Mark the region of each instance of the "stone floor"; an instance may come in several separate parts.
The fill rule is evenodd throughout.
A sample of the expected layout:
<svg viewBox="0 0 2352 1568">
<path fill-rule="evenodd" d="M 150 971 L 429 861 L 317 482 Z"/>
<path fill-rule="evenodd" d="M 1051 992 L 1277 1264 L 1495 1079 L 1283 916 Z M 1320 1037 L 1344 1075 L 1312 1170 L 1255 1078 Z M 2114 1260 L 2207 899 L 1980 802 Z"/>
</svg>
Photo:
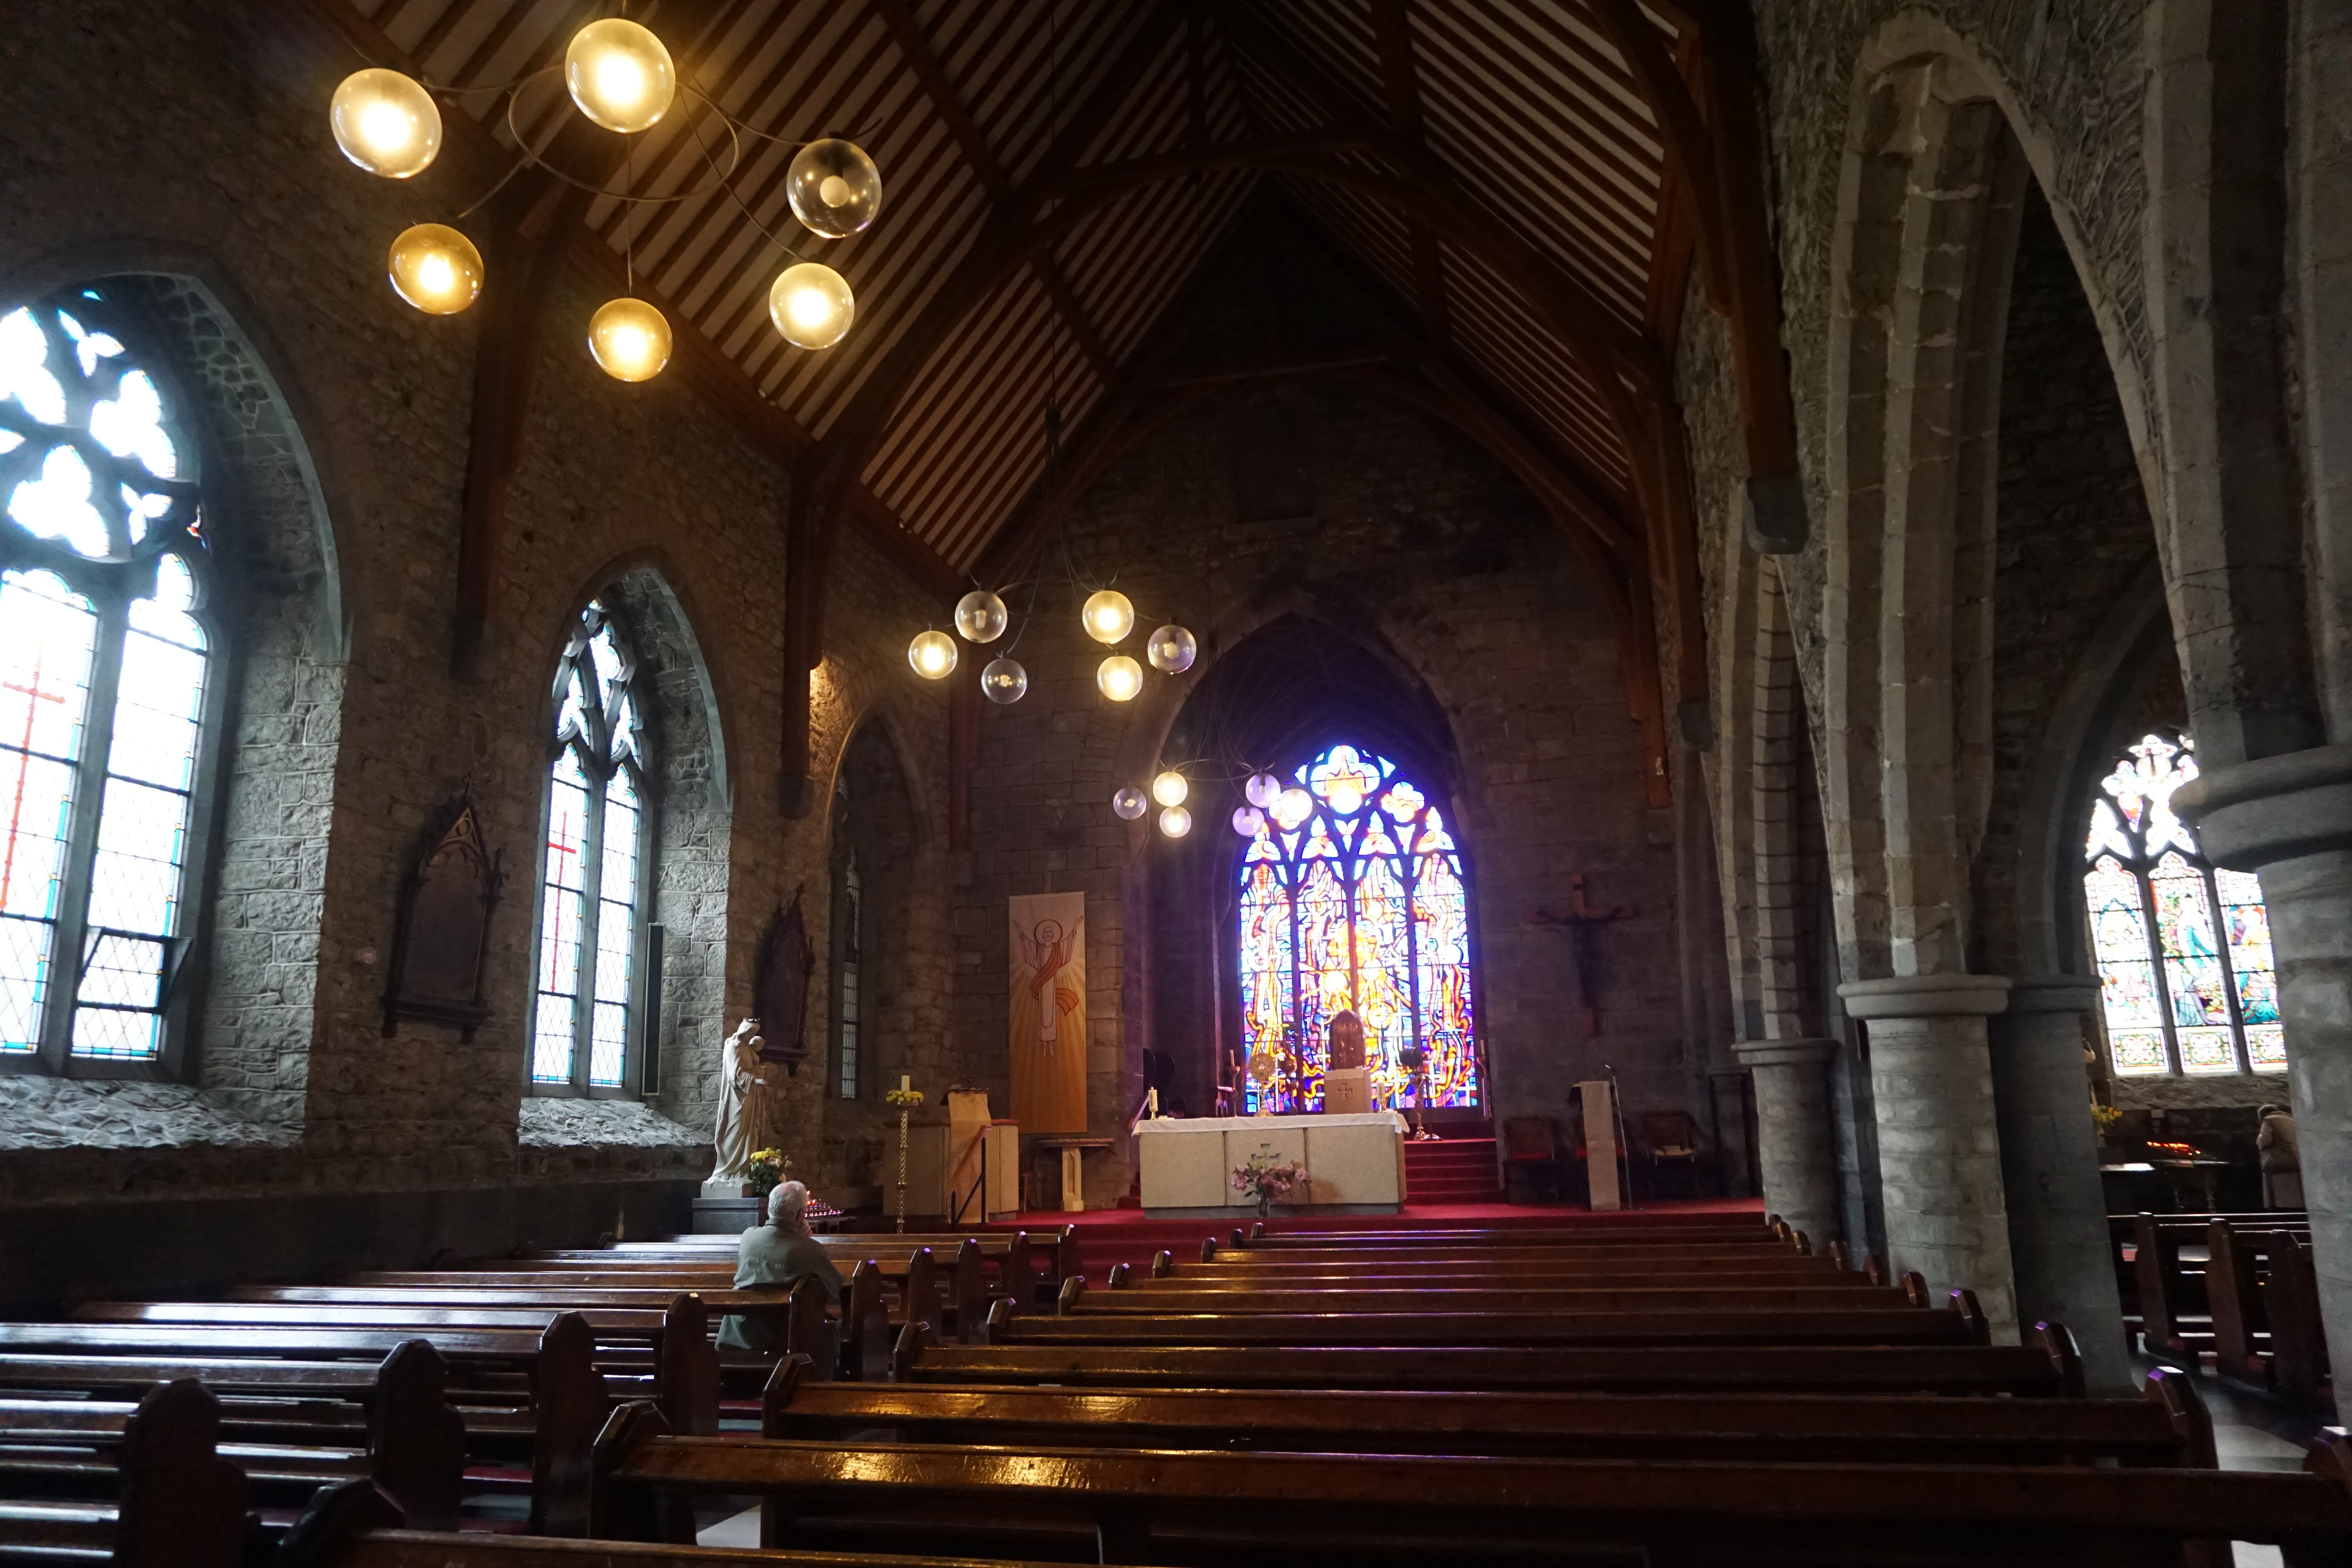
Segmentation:
<svg viewBox="0 0 2352 1568">
<path fill-rule="evenodd" d="M 2324 1425 L 2318 1417 L 2286 1405 L 2261 1392 L 2200 1369 L 2198 1384 L 2214 1422 L 2217 1459 L 2221 1468 L 2293 1472 L 2302 1469 L 2306 1447 L 2318 1436 Z M 2282 1555 L 2276 1547 L 2238 1542 L 2233 1545 L 2237 1568 L 2280 1568 Z M 2161 1363 L 2137 1352 L 2131 1359 L 2136 1373 L 2141 1374 Z"/>
</svg>

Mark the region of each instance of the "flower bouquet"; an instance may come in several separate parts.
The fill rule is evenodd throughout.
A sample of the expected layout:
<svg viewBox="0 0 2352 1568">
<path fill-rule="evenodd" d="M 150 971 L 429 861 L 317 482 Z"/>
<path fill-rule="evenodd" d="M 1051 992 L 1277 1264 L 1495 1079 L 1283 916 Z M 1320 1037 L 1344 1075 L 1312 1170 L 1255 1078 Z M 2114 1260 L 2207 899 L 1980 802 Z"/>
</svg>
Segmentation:
<svg viewBox="0 0 2352 1568">
<path fill-rule="evenodd" d="M 1231 1184 L 1234 1190 L 1248 1194 L 1255 1203 L 1261 1218 L 1267 1216 L 1272 1204 L 1281 1201 L 1305 1182 L 1306 1171 L 1297 1164 L 1279 1162 L 1274 1154 L 1263 1151 L 1250 1155 L 1244 1165 L 1233 1169 Z"/>
<path fill-rule="evenodd" d="M 788 1162 L 779 1150 L 765 1149 L 753 1152 L 750 1163 L 750 1194 L 764 1202 L 768 1195 L 783 1179 Z"/>
</svg>

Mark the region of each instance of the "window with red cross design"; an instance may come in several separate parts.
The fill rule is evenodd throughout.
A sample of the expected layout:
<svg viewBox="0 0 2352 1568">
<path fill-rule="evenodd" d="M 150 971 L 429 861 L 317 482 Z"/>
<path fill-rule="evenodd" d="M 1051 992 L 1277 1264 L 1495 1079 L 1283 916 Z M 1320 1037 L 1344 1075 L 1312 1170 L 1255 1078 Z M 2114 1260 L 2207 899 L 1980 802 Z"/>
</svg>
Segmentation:
<svg viewBox="0 0 2352 1568">
<path fill-rule="evenodd" d="M 0 1066 L 59 1071 L 137 1070 L 166 1057 L 177 974 L 191 938 L 186 900 L 194 791 L 204 756 L 211 643 L 199 609 L 207 564 L 192 444 L 178 429 L 167 384 L 133 350 L 137 322 L 100 288 L 68 291 L 0 315 Z"/>
<path fill-rule="evenodd" d="M 575 623 L 554 684 L 557 710 L 549 780 L 540 901 L 530 1079 L 539 1092 L 617 1093 L 630 1089 L 637 1053 L 645 847 L 645 743 L 634 687 L 638 664 L 604 603 L 592 601 Z"/>
</svg>

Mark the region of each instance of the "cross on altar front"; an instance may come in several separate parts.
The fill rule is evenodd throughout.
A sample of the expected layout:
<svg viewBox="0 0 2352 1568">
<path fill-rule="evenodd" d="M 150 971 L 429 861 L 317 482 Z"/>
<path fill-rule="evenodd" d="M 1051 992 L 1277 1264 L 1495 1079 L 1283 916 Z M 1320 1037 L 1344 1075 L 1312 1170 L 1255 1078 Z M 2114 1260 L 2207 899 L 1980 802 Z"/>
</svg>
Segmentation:
<svg viewBox="0 0 2352 1568">
<path fill-rule="evenodd" d="M 67 694 L 44 688 L 41 680 L 43 647 L 37 646 L 27 684 L 0 681 L 0 689 L 23 695 L 26 699 L 24 725 L 16 748 L 20 754 L 12 795 L 5 850 L 0 850 L 0 910 L 8 908 L 13 883 L 14 858 L 21 826 L 37 701 L 48 701 L 65 706 Z"/>
<path fill-rule="evenodd" d="M 1591 935 L 1596 927 L 1635 917 L 1635 908 L 1621 905 L 1603 910 L 1587 901 L 1585 874 L 1578 873 L 1570 877 L 1571 896 L 1568 913 L 1563 915 L 1539 909 L 1528 917 L 1528 923 L 1559 928 L 1567 931 L 1571 941 L 1584 1034 L 1590 1038 L 1601 1032 L 1591 971 Z"/>
</svg>

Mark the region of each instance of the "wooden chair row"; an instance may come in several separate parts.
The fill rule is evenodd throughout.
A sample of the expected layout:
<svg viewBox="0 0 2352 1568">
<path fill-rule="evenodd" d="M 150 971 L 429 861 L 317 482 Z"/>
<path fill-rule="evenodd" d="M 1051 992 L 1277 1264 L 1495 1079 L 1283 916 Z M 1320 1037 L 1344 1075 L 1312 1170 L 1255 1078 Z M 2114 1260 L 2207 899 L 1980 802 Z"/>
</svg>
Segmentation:
<svg viewBox="0 0 2352 1568">
<path fill-rule="evenodd" d="M 1015 1557 L 1087 1555 L 1103 1563 L 1379 1564 L 1475 1560 L 1583 1564 L 1619 1560 L 1933 1564 L 2179 1564 L 2189 1544 L 2218 1539 L 2278 1543 L 2288 1563 L 2341 1563 L 2352 1550 L 2352 1456 L 2323 1449 L 2318 1471 L 2298 1475 L 2172 1468 L 1592 1459 L 1055 1447 L 1014 1444 L 965 1449 L 880 1442 L 677 1436 L 649 1403 L 618 1410 L 598 1442 L 593 1531 L 600 1539 L 658 1540 L 676 1532 L 682 1505 L 699 1496 L 760 1497 L 764 1545 Z"/>
</svg>

